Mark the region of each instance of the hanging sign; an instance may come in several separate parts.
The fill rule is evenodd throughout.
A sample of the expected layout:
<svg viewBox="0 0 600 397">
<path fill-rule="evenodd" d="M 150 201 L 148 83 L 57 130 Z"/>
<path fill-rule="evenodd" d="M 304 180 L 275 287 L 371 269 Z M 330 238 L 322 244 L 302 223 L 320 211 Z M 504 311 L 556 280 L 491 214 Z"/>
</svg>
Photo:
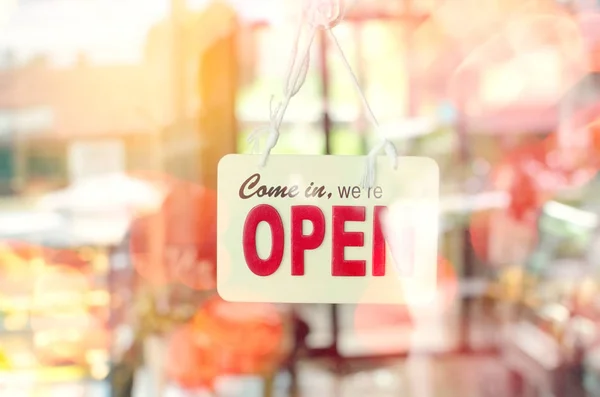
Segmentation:
<svg viewBox="0 0 600 397">
<path fill-rule="evenodd" d="M 377 303 L 388 304 L 428 302 L 434 297 L 436 285 L 438 222 L 439 170 L 435 161 L 422 157 L 399 157 L 396 168 L 392 167 L 386 157 L 376 158 L 377 178 L 372 188 L 363 188 L 356 183 L 364 169 L 364 158 L 352 156 L 271 156 L 267 165 L 260 167 L 257 155 L 228 155 L 220 161 L 218 171 L 218 245 L 217 276 L 218 292 L 224 300 L 244 302 L 329 303 Z"/>
</svg>

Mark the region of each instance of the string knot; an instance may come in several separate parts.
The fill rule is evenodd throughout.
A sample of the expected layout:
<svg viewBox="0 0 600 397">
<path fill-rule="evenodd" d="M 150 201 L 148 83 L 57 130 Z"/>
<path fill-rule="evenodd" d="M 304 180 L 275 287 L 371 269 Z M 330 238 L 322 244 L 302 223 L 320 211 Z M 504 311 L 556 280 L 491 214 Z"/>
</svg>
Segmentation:
<svg viewBox="0 0 600 397">
<path fill-rule="evenodd" d="M 362 187 L 367 188 L 373 187 L 375 180 L 376 157 L 381 150 L 385 150 L 386 155 L 391 159 L 392 167 L 397 168 L 397 152 L 394 144 L 385 137 L 379 129 L 379 124 L 364 94 L 348 60 L 345 55 L 340 44 L 332 30 L 343 19 L 345 11 L 345 0 L 304 0 L 301 22 L 298 28 L 287 71 L 283 99 L 273 108 L 273 97 L 271 98 L 270 121 L 269 126 L 257 129 L 249 136 L 248 141 L 254 144 L 253 149 L 258 151 L 258 138 L 262 135 L 268 133 L 267 145 L 262 155 L 259 166 L 264 167 L 271 151 L 275 146 L 279 137 L 279 131 L 284 115 L 292 97 L 296 95 L 305 82 L 310 61 L 310 49 L 318 29 L 325 29 L 332 40 L 350 76 L 370 120 L 380 136 L 380 142 L 367 154 L 366 168 L 362 180 Z M 303 55 L 298 58 L 298 51 L 303 25 L 308 25 L 310 29 L 310 36 Z"/>
<path fill-rule="evenodd" d="M 390 162 L 393 169 L 397 169 L 397 150 L 394 144 L 386 138 L 384 136 L 377 145 L 368 153 L 365 168 L 365 172 L 362 179 L 361 186 L 364 188 L 372 188 L 375 182 L 376 168 L 376 162 L 377 156 L 381 150 L 384 150 Z"/>
<path fill-rule="evenodd" d="M 260 168 L 265 166 L 269 155 L 272 150 L 277 144 L 279 136 L 279 126 L 278 119 L 283 117 L 282 110 L 284 113 L 284 102 L 280 101 L 274 108 L 273 105 L 274 97 L 271 95 L 270 106 L 270 115 L 269 117 L 270 121 L 268 127 L 263 127 L 255 129 L 246 140 L 251 144 L 253 153 L 260 153 L 259 141 L 263 135 L 268 134 L 265 149 L 263 153 L 259 164 Z"/>
<path fill-rule="evenodd" d="M 315 35 L 315 28 L 310 36 L 302 56 L 298 60 L 298 49 L 300 42 L 303 24 L 300 23 L 297 30 L 294 44 L 286 73 L 285 83 L 283 91 L 283 99 L 278 102 L 277 106 L 273 106 L 274 97 L 271 95 L 270 108 L 270 123 L 268 128 L 258 128 L 250 134 L 247 141 L 252 145 L 252 149 L 255 153 L 259 151 L 258 143 L 261 136 L 268 133 L 267 143 L 259 164 L 260 167 L 264 167 L 270 154 L 272 149 L 276 146 L 280 133 L 280 128 L 286 111 L 292 98 L 296 95 L 304 84 L 306 79 L 310 62 L 310 51 Z"/>
<path fill-rule="evenodd" d="M 330 29 L 336 26 L 340 22 L 343 17 L 344 11 L 344 0 L 307 0 L 305 4 L 304 13 L 304 18 L 308 24 L 314 28 L 319 28 Z"/>
</svg>

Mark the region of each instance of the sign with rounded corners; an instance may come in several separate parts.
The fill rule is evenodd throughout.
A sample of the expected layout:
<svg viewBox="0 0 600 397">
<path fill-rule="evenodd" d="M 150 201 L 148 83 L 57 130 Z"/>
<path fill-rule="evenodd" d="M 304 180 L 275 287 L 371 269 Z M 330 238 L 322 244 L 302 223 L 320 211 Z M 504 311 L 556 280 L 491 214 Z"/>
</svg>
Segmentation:
<svg viewBox="0 0 600 397">
<path fill-rule="evenodd" d="M 439 213 L 439 170 L 436 162 L 426 157 L 399 157 L 396 170 L 390 165 L 389 158 L 377 157 L 375 185 L 364 189 L 359 183 L 365 164 L 364 157 L 346 156 L 302 156 L 272 155 L 264 168 L 259 167 L 259 155 L 227 155 L 220 161 L 218 171 L 218 234 L 217 285 L 220 296 L 225 300 L 243 302 L 416 304 L 429 302 L 435 296 Z"/>
</svg>

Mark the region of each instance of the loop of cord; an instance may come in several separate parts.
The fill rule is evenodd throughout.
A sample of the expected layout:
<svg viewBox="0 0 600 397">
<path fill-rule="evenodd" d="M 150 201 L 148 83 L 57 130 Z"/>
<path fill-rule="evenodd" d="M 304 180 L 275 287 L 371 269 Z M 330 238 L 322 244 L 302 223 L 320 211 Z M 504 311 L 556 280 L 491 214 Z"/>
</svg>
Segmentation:
<svg viewBox="0 0 600 397">
<path fill-rule="evenodd" d="M 330 29 L 338 25 L 344 17 L 345 11 L 345 4 L 344 0 L 309 0 L 305 2 L 304 14 L 304 18 L 310 26 L 316 29 L 322 28 L 323 29 Z"/>
<path fill-rule="evenodd" d="M 365 169 L 361 182 L 362 188 L 372 188 L 375 182 L 376 168 L 376 160 L 379 153 L 384 150 L 390 161 L 393 169 L 397 169 L 397 150 L 395 146 L 380 130 L 378 121 L 373 112 L 364 93 L 361 88 L 358 80 L 351 67 L 337 38 L 331 29 L 327 29 L 330 36 L 342 60 L 344 65 L 352 79 L 352 81 L 366 111 L 370 121 L 376 130 L 379 137 L 379 143 L 367 154 Z"/>
<path fill-rule="evenodd" d="M 266 145 L 260 160 L 259 165 L 261 168 L 265 166 L 271 151 L 278 142 L 280 132 L 279 131 L 286 111 L 292 98 L 297 94 L 305 82 L 310 62 L 310 52 L 317 30 L 314 25 L 309 33 L 309 40 L 298 63 L 298 50 L 304 25 L 304 21 L 308 14 L 305 12 L 298 26 L 294 40 L 292 51 L 286 73 L 283 99 L 273 108 L 274 97 L 272 96 L 270 102 L 270 122 L 268 127 L 259 128 L 252 132 L 248 138 L 248 142 L 252 145 L 252 152 L 259 152 L 259 140 L 262 135 L 268 134 Z"/>
<path fill-rule="evenodd" d="M 310 61 L 310 50 L 318 29 L 325 29 L 334 43 L 337 50 L 342 59 L 344 65 L 351 77 L 354 85 L 371 122 L 379 135 L 380 141 L 367 155 L 365 170 L 361 183 L 362 188 L 374 187 L 377 156 L 383 149 L 390 159 L 393 169 L 397 169 L 397 151 L 395 145 L 382 134 L 379 128 L 379 124 L 344 53 L 342 48 L 332 30 L 343 18 L 345 11 L 344 0 L 308 0 L 305 4 L 301 21 L 297 30 L 291 56 L 286 75 L 286 83 L 284 89 L 284 99 L 273 109 L 273 97 L 271 97 L 270 110 L 270 123 L 268 127 L 255 130 L 249 137 L 247 141 L 253 144 L 253 152 L 258 152 L 258 141 L 261 135 L 268 133 L 266 147 L 261 157 L 259 166 L 264 167 L 271 152 L 277 143 L 280 134 L 279 129 L 288 106 L 292 97 L 296 95 L 305 82 Z M 297 66 L 297 54 L 303 27 L 305 23 L 310 27 L 309 40 L 299 64 Z"/>
</svg>

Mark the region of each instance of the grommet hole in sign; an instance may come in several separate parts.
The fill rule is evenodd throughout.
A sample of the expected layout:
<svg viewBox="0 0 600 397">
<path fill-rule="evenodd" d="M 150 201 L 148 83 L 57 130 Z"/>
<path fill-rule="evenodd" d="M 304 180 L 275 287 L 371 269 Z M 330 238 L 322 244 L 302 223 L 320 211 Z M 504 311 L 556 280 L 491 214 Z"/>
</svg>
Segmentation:
<svg viewBox="0 0 600 397">
<path fill-rule="evenodd" d="M 218 245 L 217 278 L 218 292 L 224 300 L 303 303 L 402 303 L 427 301 L 435 295 L 437 254 L 439 170 L 435 161 L 424 157 L 398 157 L 394 144 L 381 133 L 376 117 L 369 105 L 332 29 L 341 19 L 344 9 L 342 1 L 307 1 L 297 30 L 284 84 L 282 99 L 276 103 L 271 97 L 270 121 L 268 126 L 254 131 L 249 138 L 255 152 L 259 151 L 259 140 L 266 137 L 266 146 L 260 154 L 226 156 L 219 162 L 218 179 Z M 308 71 L 310 48 L 318 29 L 324 29 L 343 62 L 372 123 L 379 134 L 379 140 L 366 157 L 352 156 L 305 156 L 269 155 L 279 139 L 279 129 L 292 98 L 300 91 Z M 378 156 L 383 151 L 387 156 Z"/>
</svg>

